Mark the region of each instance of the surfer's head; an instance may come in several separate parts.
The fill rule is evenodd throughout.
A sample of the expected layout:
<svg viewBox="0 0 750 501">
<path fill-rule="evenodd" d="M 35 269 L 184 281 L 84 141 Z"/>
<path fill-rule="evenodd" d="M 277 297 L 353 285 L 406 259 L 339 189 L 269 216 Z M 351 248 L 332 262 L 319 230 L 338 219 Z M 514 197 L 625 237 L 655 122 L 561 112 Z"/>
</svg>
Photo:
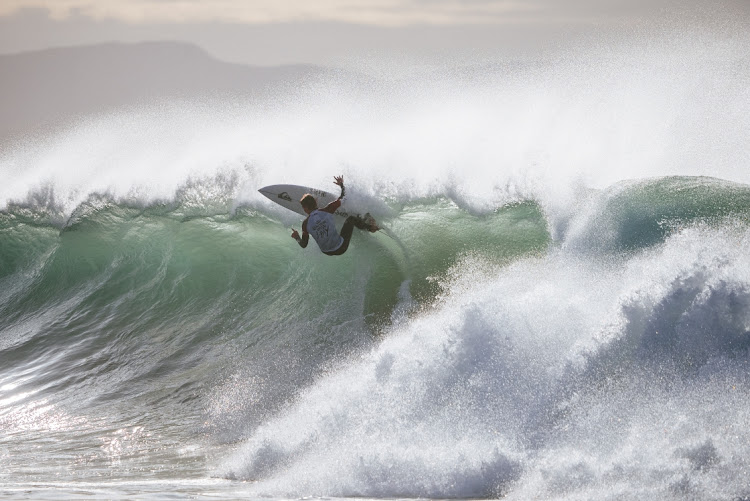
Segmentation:
<svg viewBox="0 0 750 501">
<path fill-rule="evenodd" d="M 303 196 L 300 200 L 300 203 L 305 210 L 309 212 L 313 211 L 313 210 L 317 209 L 317 201 L 312 195 L 308 193 Z"/>
</svg>

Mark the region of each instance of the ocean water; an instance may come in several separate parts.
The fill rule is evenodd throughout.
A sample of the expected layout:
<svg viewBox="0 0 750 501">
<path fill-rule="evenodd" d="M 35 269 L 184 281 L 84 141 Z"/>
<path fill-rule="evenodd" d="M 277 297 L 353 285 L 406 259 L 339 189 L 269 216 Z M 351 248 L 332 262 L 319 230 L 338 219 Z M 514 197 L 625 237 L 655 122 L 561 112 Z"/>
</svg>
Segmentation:
<svg viewBox="0 0 750 501">
<path fill-rule="evenodd" d="M 0 153 L 0 490 L 2 498 L 106 499 L 221 498 L 268 499 L 334 498 L 681 499 L 749 499 L 750 493 L 750 114 L 748 36 L 698 33 L 566 49 L 524 61 L 481 56 L 413 66 L 358 60 L 356 78 L 348 70 L 259 101 L 224 100 L 178 101 L 80 118 L 65 130 L 10 145 Z M 370 211 L 395 238 L 357 231 L 346 255 L 330 259 L 311 246 L 302 251 L 288 235 L 301 218 L 265 200 L 258 187 L 288 182 L 332 190 L 336 174 L 345 175 L 348 208 Z"/>
</svg>

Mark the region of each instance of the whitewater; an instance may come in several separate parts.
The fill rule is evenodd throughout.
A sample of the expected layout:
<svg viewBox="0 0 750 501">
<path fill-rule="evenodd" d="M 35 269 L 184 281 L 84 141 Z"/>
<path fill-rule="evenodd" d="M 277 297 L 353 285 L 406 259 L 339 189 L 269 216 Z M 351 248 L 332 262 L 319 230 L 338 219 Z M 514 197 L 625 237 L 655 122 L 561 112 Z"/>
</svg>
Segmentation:
<svg viewBox="0 0 750 501">
<path fill-rule="evenodd" d="M 345 68 L 256 98 L 171 100 L 79 118 L 63 129 L 8 144 L 0 152 L 0 493 L 4 498 L 107 499 L 198 497 L 259 499 L 344 498 L 521 499 L 748 499 L 750 495 L 750 147 L 750 37 L 740 30 L 719 36 L 700 30 L 589 43 L 519 59 L 481 55 L 409 63 L 357 58 Z M 257 190 L 269 184 L 294 183 L 334 191 L 333 175 L 346 176 L 346 208 L 370 211 L 398 240 L 356 231 L 347 254 L 332 259 L 289 238 L 301 217 L 266 200 Z"/>
</svg>

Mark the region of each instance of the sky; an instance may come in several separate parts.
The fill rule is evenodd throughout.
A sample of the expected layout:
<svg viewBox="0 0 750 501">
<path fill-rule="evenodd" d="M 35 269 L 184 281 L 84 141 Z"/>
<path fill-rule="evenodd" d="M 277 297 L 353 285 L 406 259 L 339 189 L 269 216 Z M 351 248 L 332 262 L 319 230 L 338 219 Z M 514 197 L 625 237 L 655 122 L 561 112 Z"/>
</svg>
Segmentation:
<svg viewBox="0 0 750 501">
<path fill-rule="evenodd" d="M 109 42 L 132 42 L 167 40 L 189 42 L 200 46 L 219 59 L 231 62 L 264 65 L 299 63 L 324 64 L 363 54 L 488 50 L 513 47 L 534 47 L 596 31 L 615 29 L 621 30 L 677 15 L 684 19 L 703 20 L 714 16 L 727 18 L 750 17 L 750 0 L 303 0 L 1 0 L 0 5 L 0 53 L 15 53 L 48 48 Z"/>
</svg>

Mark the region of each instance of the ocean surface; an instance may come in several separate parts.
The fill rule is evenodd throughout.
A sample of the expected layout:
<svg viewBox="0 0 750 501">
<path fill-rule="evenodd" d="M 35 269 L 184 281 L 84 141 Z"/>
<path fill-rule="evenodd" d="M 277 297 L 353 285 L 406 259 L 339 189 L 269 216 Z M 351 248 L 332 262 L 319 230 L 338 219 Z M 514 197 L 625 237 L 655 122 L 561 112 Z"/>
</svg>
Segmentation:
<svg viewBox="0 0 750 501">
<path fill-rule="evenodd" d="M 77 119 L 66 129 L 7 145 L 0 157 L 0 497 L 22 499 L 326 498 L 593 499 L 750 499 L 750 66 L 747 34 L 715 37 L 701 33 L 555 52 L 528 61 L 481 57 L 419 64 L 359 60 L 355 79 L 345 71 L 259 101 L 220 99 L 172 101 Z M 301 250 L 289 235 L 302 218 L 270 202 L 256 191 L 265 185 L 291 182 L 334 191 L 333 176 L 341 174 L 347 183 L 346 209 L 371 212 L 393 237 L 357 231 L 345 256 L 326 257 L 313 245 Z"/>
</svg>

